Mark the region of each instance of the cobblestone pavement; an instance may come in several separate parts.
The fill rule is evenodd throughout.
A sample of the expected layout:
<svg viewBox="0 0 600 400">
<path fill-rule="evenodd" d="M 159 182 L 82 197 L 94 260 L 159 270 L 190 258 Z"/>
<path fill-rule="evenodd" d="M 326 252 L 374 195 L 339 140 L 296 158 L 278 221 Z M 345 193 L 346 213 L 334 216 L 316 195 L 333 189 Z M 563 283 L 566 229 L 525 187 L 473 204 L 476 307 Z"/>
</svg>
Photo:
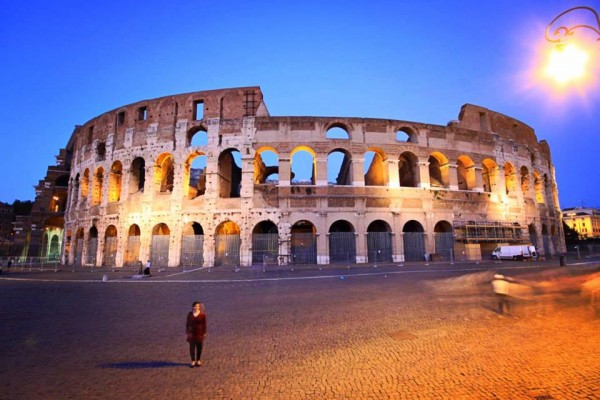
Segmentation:
<svg viewBox="0 0 600 400">
<path fill-rule="evenodd" d="M 162 272 L 149 279 L 132 280 L 120 273 L 107 273 L 108 282 L 101 282 L 105 272 L 13 272 L 0 278 L 0 399 L 482 399 L 600 399 L 600 319 L 575 291 L 565 291 L 521 299 L 515 305 L 512 318 L 498 315 L 489 290 L 489 280 L 500 264 L 436 268 L 421 272 L 391 268 L 281 272 Z M 203 356 L 204 366 L 190 370 L 184 332 L 185 317 L 193 301 L 200 299 L 206 303 L 209 331 Z M 529 279 L 548 273 L 547 268 L 503 264 L 504 273 Z"/>
</svg>

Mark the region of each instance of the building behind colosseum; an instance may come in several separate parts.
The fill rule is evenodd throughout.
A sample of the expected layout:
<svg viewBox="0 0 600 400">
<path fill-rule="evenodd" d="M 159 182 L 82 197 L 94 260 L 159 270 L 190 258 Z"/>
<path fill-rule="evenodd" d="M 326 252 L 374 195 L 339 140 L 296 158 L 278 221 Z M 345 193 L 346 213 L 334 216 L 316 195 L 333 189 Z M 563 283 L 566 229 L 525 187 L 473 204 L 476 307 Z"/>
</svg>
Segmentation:
<svg viewBox="0 0 600 400">
<path fill-rule="evenodd" d="M 345 264 L 486 258 L 498 244 L 533 243 L 542 255 L 551 256 L 565 251 L 555 175 L 547 142 L 537 140 L 534 130 L 520 121 L 475 105 L 463 105 L 457 119 L 446 126 L 387 119 L 332 117 L 270 117 L 259 86 L 188 93 L 141 101 L 112 110 L 76 127 L 57 164 L 62 174 L 40 181 L 36 205 L 51 212 L 37 226 L 39 245 L 27 245 L 41 256 L 56 257 L 71 265 L 124 266 L 150 259 L 155 267 L 209 267 L 227 265 Z"/>
</svg>

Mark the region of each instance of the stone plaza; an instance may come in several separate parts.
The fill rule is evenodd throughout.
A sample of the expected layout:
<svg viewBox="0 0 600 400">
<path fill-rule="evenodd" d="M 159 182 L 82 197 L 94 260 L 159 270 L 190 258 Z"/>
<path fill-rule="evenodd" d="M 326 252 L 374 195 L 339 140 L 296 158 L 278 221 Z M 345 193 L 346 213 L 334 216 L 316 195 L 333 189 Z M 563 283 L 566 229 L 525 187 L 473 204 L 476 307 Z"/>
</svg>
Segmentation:
<svg viewBox="0 0 600 400">
<path fill-rule="evenodd" d="M 600 399 L 600 319 L 577 292 L 567 290 L 517 300 L 511 317 L 497 314 L 489 283 L 496 270 L 520 280 L 546 276 L 558 268 L 548 263 L 492 263 L 419 267 L 399 266 L 302 270 L 290 271 L 235 270 L 157 271 L 152 278 L 133 280 L 125 271 L 13 271 L 0 277 L 0 399 L 454 399 Z M 186 314 L 197 299 L 206 303 L 208 328 L 202 367 L 190 369 L 184 331 Z M 579 266 L 563 268 L 565 274 L 577 274 Z M 597 270 L 598 264 L 585 267 L 587 272 Z"/>
</svg>

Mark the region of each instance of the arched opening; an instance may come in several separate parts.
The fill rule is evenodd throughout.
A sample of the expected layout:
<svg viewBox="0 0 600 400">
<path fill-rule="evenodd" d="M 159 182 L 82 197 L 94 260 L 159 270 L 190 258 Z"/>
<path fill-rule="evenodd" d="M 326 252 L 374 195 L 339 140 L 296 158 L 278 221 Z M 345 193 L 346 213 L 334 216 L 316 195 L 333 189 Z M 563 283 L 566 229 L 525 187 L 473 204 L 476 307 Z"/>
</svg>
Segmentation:
<svg viewBox="0 0 600 400">
<path fill-rule="evenodd" d="M 385 153 L 382 150 L 376 149 L 365 152 L 364 161 L 364 176 L 365 186 L 386 186 L 388 177 L 387 170 L 387 166 Z"/>
<path fill-rule="evenodd" d="M 170 229 L 165 223 L 159 223 L 153 228 L 152 233 L 150 259 L 152 267 L 157 269 L 161 267 L 168 267 L 169 255 Z"/>
<path fill-rule="evenodd" d="M 185 165 L 183 181 L 184 185 L 184 193 L 187 198 L 192 199 L 204 195 L 206 191 L 206 176 L 207 156 L 201 152 L 196 152 L 191 155 L 188 158 Z"/>
<path fill-rule="evenodd" d="M 550 234 L 549 236 L 548 228 L 546 224 L 542 224 L 542 239 L 544 250 L 544 254 L 547 258 L 548 257 L 552 254 L 550 245 L 551 241 Z"/>
<path fill-rule="evenodd" d="M 406 127 L 402 127 L 396 131 L 396 141 L 399 142 L 415 142 L 415 137 L 416 135 L 413 129 Z"/>
<path fill-rule="evenodd" d="M 522 166 L 520 170 L 521 182 L 521 188 L 523 195 L 527 195 L 529 191 L 529 187 L 530 183 L 529 173 L 528 169 L 524 166 Z"/>
<path fill-rule="evenodd" d="M 544 174 L 543 177 L 544 193 L 545 197 L 545 201 L 547 204 L 551 204 L 553 202 L 554 196 L 551 184 L 547 174 Z"/>
<path fill-rule="evenodd" d="M 348 132 L 343 126 L 339 125 L 333 125 L 327 130 L 326 134 L 326 138 L 329 139 L 350 139 L 349 133 Z"/>
<path fill-rule="evenodd" d="M 515 169 L 511 163 L 507 162 L 506 162 L 504 166 L 505 184 L 506 190 L 506 194 L 510 194 L 515 192 L 516 188 L 516 182 Z"/>
<path fill-rule="evenodd" d="M 528 225 L 528 229 L 529 239 L 532 245 L 533 245 L 537 248 L 539 248 L 538 237 L 537 231 L 535 225 L 532 223 Z"/>
<path fill-rule="evenodd" d="M 73 195 L 73 204 L 76 205 L 78 204 L 80 193 L 80 175 L 81 174 L 77 173 L 73 182 L 73 187 L 72 191 Z"/>
<path fill-rule="evenodd" d="M 89 169 L 86 168 L 83 174 L 83 176 L 81 180 L 81 186 L 80 184 L 81 190 L 81 198 L 85 201 L 88 197 L 89 193 L 90 173 Z"/>
<path fill-rule="evenodd" d="M 104 177 L 104 169 L 100 166 L 95 172 L 93 177 L 91 205 L 94 206 L 100 204 L 102 200 L 103 183 Z"/>
<path fill-rule="evenodd" d="M 544 192 L 544 183 L 539 173 L 538 172 L 534 172 L 534 183 L 536 198 L 536 202 L 540 204 L 544 204 L 545 203 Z"/>
<path fill-rule="evenodd" d="M 207 132 L 203 127 L 188 131 L 188 146 L 196 147 L 203 146 L 208 146 L 208 137 Z"/>
<path fill-rule="evenodd" d="M 252 264 L 277 264 L 279 249 L 279 245 L 278 228 L 272 221 L 266 220 L 258 223 L 254 228 L 252 232 Z"/>
<path fill-rule="evenodd" d="M 234 222 L 230 221 L 225 221 L 218 225 L 215 231 L 215 266 L 222 266 L 226 265 L 231 266 L 235 266 L 240 265 L 240 247 L 241 243 L 239 226 Z"/>
<path fill-rule="evenodd" d="M 415 220 L 411 220 L 406 223 L 403 228 L 403 235 L 404 255 L 405 261 L 421 261 L 425 260 L 425 237 L 424 230 L 421 224 Z"/>
<path fill-rule="evenodd" d="M 129 194 L 132 194 L 144 190 L 145 180 L 145 160 L 140 157 L 136 157 L 131 164 L 129 182 Z"/>
<path fill-rule="evenodd" d="M 475 186 L 476 182 L 475 165 L 471 158 L 464 155 L 458 156 L 457 165 L 457 182 L 459 190 L 472 190 Z"/>
<path fill-rule="evenodd" d="M 495 191 L 496 184 L 497 180 L 497 164 L 491 159 L 484 159 L 482 163 L 482 176 L 483 180 L 484 192 L 490 193 Z"/>
<path fill-rule="evenodd" d="M 316 155 L 313 150 L 305 146 L 300 146 L 293 150 L 291 154 L 291 162 L 290 166 L 291 172 L 291 185 L 315 185 L 316 181 Z"/>
<path fill-rule="evenodd" d="M 84 237 L 84 232 L 83 228 L 79 228 L 76 233 L 75 240 L 75 244 L 74 255 L 75 253 L 74 261 L 74 265 L 77 266 L 81 266 L 83 262 Z"/>
<path fill-rule="evenodd" d="M 317 264 L 317 246 L 316 227 L 310 222 L 302 219 L 294 224 L 291 229 L 291 262 L 294 264 Z"/>
<path fill-rule="evenodd" d="M 181 258 L 181 263 L 183 267 L 201 267 L 203 264 L 203 260 L 204 232 L 202 226 L 197 222 L 189 222 L 184 226 L 182 235 Z"/>
<path fill-rule="evenodd" d="M 104 249 L 103 266 L 116 266 L 116 257 L 118 244 L 117 233 L 117 228 L 113 225 L 111 225 L 106 228 L 104 243 Z"/>
<path fill-rule="evenodd" d="M 327 161 L 327 175 L 329 184 L 338 185 L 352 185 L 353 181 L 352 157 L 350 153 L 343 149 L 335 149 L 328 154 Z"/>
<path fill-rule="evenodd" d="M 390 226 L 387 222 L 380 220 L 375 220 L 368 225 L 367 232 L 367 245 L 368 263 L 389 262 L 393 260 L 392 236 L 392 231 Z"/>
<path fill-rule="evenodd" d="M 98 246 L 98 233 L 97 228 L 94 226 L 90 228 L 89 233 L 88 244 L 87 251 L 86 264 L 94 266 L 96 265 L 97 252 Z"/>
<path fill-rule="evenodd" d="M 51 261 L 58 261 L 60 257 L 60 243 L 59 236 L 57 235 L 53 235 L 50 240 L 49 250 L 48 255 L 48 260 Z"/>
<path fill-rule="evenodd" d="M 254 182 L 257 184 L 277 184 L 279 181 L 279 160 L 278 155 L 274 149 L 266 147 L 256 150 L 254 161 Z"/>
<path fill-rule="evenodd" d="M 115 161 L 112 165 L 110 170 L 109 177 L 108 198 L 108 202 L 118 202 L 120 199 L 122 179 L 122 171 L 123 169 L 121 161 Z"/>
<path fill-rule="evenodd" d="M 348 264 L 356 262 L 356 240 L 355 229 L 350 222 L 343 220 L 339 220 L 334 222 L 329 229 L 329 251 L 330 263 L 343 263 Z"/>
<path fill-rule="evenodd" d="M 445 188 L 449 187 L 449 171 L 448 160 L 443 154 L 438 152 L 434 152 L 428 157 L 429 166 L 430 186 L 435 188 L 436 187 Z"/>
<path fill-rule="evenodd" d="M 235 149 L 227 149 L 220 154 L 218 161 L 219 196 L 222 198 L 239 198 L 241 193 L 242 163 L 241 153 Z"/>
<path fill-rule="evenodd" d="M 419 179 L 418 158 L 413 153 L 409 152 L 403 152 L 399 157 L 398 167 L 399 169 L 399 182 L 401 187 L 418 187 Z"/>
<path fill-rule="evenodd" d="M 140 237 L 141 232 L 139 226 L 136 224 L 134 224 L 129 227 L 127 241 L 124 258 L 124 264 L 128 266 L 132 266 L 143 260 L 139 260 L 139 255 L 141 243 L 141 235 Z"/>
<path fill-rule="evenodd" d="M 439 260 L 452 261 L 454 256 L 454 237 L 452 225 L 447 221 L 444 220 L 437 222 L 434 228 L 435 250 L 436 258 Z"/>
<path fill-rule="evenodd" d="M 160 188 L 160 192 L 165 193 L 171 193 L 173 189 L 174 175 L 174 159 L 172 155 L 168 153 L 162 153 L 157 159 L 155 167 L 155 181 L 156 185 Z"/>
</svg>

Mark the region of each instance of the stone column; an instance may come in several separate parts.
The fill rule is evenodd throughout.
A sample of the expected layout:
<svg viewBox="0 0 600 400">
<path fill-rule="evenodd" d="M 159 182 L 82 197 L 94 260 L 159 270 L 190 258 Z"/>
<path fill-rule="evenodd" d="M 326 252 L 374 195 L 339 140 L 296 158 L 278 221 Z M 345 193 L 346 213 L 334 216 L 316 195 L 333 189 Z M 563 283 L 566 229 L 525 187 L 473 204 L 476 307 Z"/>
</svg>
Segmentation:
<svg viewBox="0 0 600 400">
<path fill-rule="evenodd" d="M 352 185 L 359 187 L 365 187 L 364 172 L 364 157 L 360 158 L 353 158 L 351 166 L 353 173 L 353 180 Z"/>
<path fill-rule="evenodd" d="M 291 186 L 291 160 L 288 153 L 280 156 L 279 161 L 279 186 Z"/>
<path fill-rule="evenodd" d="M 316 159 L 316 173 L 315 171 L 316 176 L 315 183 L 316 186 L 327 186 L 328 182 L 327 171 L 327 155 L 317 154 Z"/>
<path fill-rule="evenodd" d="M 440 167 L 441 171 L 442 177 L 447 176 L 449 186 L 447 187 L 451 190 L 458 190 L 457 165 L 446 164 L 446 165 Z"/>
<path fill-rule="evenodd" d="M 469 168 L 475 169 L 474 170 L 475 176 L 475 184 L 472 190 L 478 192 L 484 192 L 483 181 L 483 177 L 482 168 L 480 167 L 473 166 Z"/>
<path fill-rule="evenodd" d="M 388 166 L 388 186 L 391 187 L 399 187 L 400 185 L 399 174 L 399 161 L 397 160 L 391 160 L 389 158 L 387 162 Z"/>
<path fill-rule="evenodd" d="M 431 187 L 430 181 L 429 168 L 429 162 L 427 161 L 418 161 L 419 176 L 420 182 L 418 183 L 418 187 L 428 189 Z"/>
</svg>

